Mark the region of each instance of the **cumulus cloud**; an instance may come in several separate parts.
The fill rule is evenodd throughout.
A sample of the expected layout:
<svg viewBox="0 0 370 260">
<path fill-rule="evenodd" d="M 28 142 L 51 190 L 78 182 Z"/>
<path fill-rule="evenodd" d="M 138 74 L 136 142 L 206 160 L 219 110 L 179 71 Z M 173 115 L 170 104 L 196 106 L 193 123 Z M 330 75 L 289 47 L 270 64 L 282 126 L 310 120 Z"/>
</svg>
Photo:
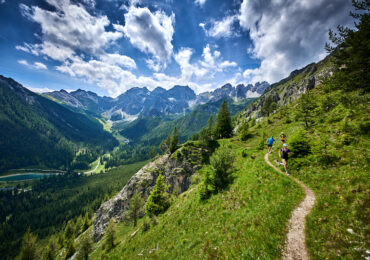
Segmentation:
<svg viewBox="0 0 370 260">
<path fill-rule="evenodd" d="M 82 5 L 73 4 L 68 0 L 47 0 L 48 3 L 54 7 L 57 11 L 50 11 L 34 6 L 30 7 L 20 3 L 20 8 L 23 15 L 40 24 L 42 32 L 42 38 L 44 43 L 48 43 L 48 45 L 44 44 L 38 46 L 44 54 L 51 54 L 46 49 L 52 45 L 54 49 L 53 51 L 63 51 L 67 49 L 78 50 L 93 54 L 97 54 L 101 53 L 105 46 L 110 43 L 115 41 L 123 36 L 122 32 L 114 31 L 106 31 L 105 28 L 111 23 L 106 16 L 91 16 Z M 59 56 L 57 53 L 55 56 Z"/>
<path fill-rule="evenodd" d="M 212 37 L 216 38 L 220 38 L 224 37 L 225 38 L 229 38 L 237 35 L 237 34 L 233 29 L 233 25 L 237 20 L 237 16 L 235 15 L 230 15 L 232 16 L 227 16 L 223 19 L 219 21 L 215 21 L 211 23 L 211 27 L 207 30 L 204 23 L 199 24 L 199 26 L 203 28 L 206 33 L 206 35 Z"/>
<path fill-rule="evenodd" d="M 261 66 L 255 69 L 247 69 L 243 74 L 245 78 L 252 82 L 266 80 L 270 82 L 274 82 L 286 76 L 293 70 L 319 60 L 325 56 L 324 45 L 327 38 L 327 33 L 329 28 L 335 28 L 338 24 L 347 25 L 351 21 L 348 15 L 348 11 L 351 6 L 350 1 L 346 0 L 329 1 L 325 0 L 269 0 L 257 1 L 243 0 L 240 10 L 239 21 L 242 28 L 249 32 L 254 45 L 248 50 L 254 57 L 261 60 Z"/>
<path fill-rule="evenodd" d="M 136 69 L 136 62 L 131 58 L 127 56 L 118 54 L 119 53 L 114 53 L 116 54 L 105 54 L 101 56 L 101 59 L 102 61 L 112 65 L 118 65 L 124 67 L 128 69 Z"/>
<path fill-rule="evenodd" d="M 223 72 L 226 68 L 233 67 L 237 67 L 237 63 L 232 61 L 223 60 L 220 52 L 216 50 L 212 51 L 210 45 L 206 45 L 203 50 L 202 59 L 192 63 L 189 61 L 194 51 L 190 48 L 184 48 L 180 49 L 178 53 L 176 53 L 174 57 L 175 61 L 179 64 L 181 71 L 181 78 L 184 82 L 188 82 L 195 79 L 199 80 L 212 79 L 217 72 Z"/>
<path fill-rule="evenodd" d="M 34 62 L 33 64 L 29 64 L 26 60 L 22 59 L 23 60 L 18 60 L 18 63 L 26 66 L 30 68 L 41 69 L 47 70 L 47 66 L 44 64 L 40 62 Z"/>
<path fill-rule="evenodd" d="M 174 31 L 173 25 L 175 17 L 173 13 L 168 17 L 163 11 L 157 11 L 153 13 L 146 7 L 136 7 L 132 5 L 128 8 L 128 12 L 124 15 L 125 19 L 125 25 L 124 27 L 117 25 L 114 27 L 118 30 L 124 32 L 126 37 L 130 40 L 131 44 L 138 48 L 142 52 L 152 55 L 154 61 L 147 62 L 150 67 L 155 68 L 160 64 L 164 67 L 166 67 L 167 63 L 171 58 L 173 51 L 172 39 Z"/>
</svg>

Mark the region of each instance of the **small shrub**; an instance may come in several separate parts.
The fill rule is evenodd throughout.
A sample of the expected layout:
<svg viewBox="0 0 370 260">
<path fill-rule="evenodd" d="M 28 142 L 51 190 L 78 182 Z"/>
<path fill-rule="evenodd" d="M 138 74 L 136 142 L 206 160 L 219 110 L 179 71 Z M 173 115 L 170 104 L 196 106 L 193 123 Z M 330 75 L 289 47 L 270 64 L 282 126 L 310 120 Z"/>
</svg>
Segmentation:
<svg viewBox="0 0 370 260">
<path fill-rule="evenodd" d="M 199 191 L 200 200 L 205 200 L 209 198 L 211 194 L 212 193 L 210 188 L 211 188 L 212 183 L 211 182 L 210 176 L 208 170 L 205 174 L 205 178 L 203 182 L 201 183 Z"/>
<path fill-rule="evenodd" d="M 302 130 L 299 130 L 292 136 L 289 143 L 290 145 L 290 147 L 291 151 L 292 149 L 293 155 L 292 157 L 303 157 L 309 154 L 310 154 L 311 150 L 306 134 L 306 131 Z"/>
<path fill-rule="evenodd" d="M 261 138 L 259 143 L 258 144 L 257 148 L 258 150 L 262 150 L 265 149 L 266 145 L 266 140 L 265 140 L 266 138 L 264 134 L 263 134 Z"/>
<path fill-rule="evenodd" d="M 240 134 L 240 139 L 241 141 L 245 141 L 250 138 L 250 134 L 248 130 L 248 124 L 247 122 L 243 122 L 241 126 L 240 126 L 238 130 Z"/>
<path fill-rule="evenodd" d="M 227 187 L 229 183 L 230 183 L 232 179 L 232 175 L 234 159 L 235 159 L 230 149 L 220 149 L 211 157 L 210 162 L 212 169 L 213 169 L 212 174 L 212 181 L 213 187 L 215 191 L 219 191 Z"/>
</svg>

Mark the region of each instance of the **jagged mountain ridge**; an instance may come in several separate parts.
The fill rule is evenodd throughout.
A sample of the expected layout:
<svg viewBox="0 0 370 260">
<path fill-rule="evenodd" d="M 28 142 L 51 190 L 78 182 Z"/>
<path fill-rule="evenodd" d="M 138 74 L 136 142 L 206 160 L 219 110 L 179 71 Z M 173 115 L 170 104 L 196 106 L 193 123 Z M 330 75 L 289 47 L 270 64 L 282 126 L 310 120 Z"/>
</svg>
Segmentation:
<svg viewBox="0 0 370 260">
<path fill-rule="evenodd" d="M 182 113 L 195 105 L 205 103 L 211 101 L 217 101 L 223 98 L 229 97 L 235 100 L 239 100 L 247 98 L 260 96 L 269 85 L 267 82 L 246 85 L 240 84 L 234 87 L 230 84 L 226 84 L 220 88 L 210 92 L 205 92 L 198 95 L 188 86 L 175 86 L 168 90 L 161 87 L 156 87 L 152 92 L 145 87 L 141 88 L 136 87 L 130 89 L 116 98 L 105 97 L 101 97 L 93 92 L 79 89 L 69 93 L 64 90 L 49 92 L 44 95 L 56 99 L 65 104 L 72 107 L 91 111 L 95 113 L 101 113 L 113 121 L 117 121 L 124 120 L 131 121 L 139 115 L 152 116 L 156 116 L 166 114 L 177 114 Z"/>
</svg>

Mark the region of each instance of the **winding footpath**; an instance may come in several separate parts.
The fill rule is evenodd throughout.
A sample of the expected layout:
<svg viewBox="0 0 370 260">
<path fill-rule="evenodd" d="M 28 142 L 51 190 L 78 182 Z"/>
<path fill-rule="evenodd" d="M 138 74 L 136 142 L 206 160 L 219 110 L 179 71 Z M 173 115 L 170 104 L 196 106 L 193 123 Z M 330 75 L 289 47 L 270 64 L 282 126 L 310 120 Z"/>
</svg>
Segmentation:
<svg viewBox="0 0 370 260">
<path fill-rule="evenodd" d="M 315 203 L 316 199 L 313 191 L 300 181 L 293 177 L 291 177 L 294 181 L 298 183 L 303 189 L 305 193 L 305 197 L 303 201 L 295 208 L 289 221 L 289 228 L 287 236 L 285 243 L 283 254 L 283 259 L 290 260 L 310 259 L 310 256 L 307 250 L 305 240 L 305 217 L 309 214 Z M 264 158 L 267 164 L 269 165 L 281 174 L 285 174 L 278 168 L 269 161 L 269 155 L 267 152 Z"/>
</svg>

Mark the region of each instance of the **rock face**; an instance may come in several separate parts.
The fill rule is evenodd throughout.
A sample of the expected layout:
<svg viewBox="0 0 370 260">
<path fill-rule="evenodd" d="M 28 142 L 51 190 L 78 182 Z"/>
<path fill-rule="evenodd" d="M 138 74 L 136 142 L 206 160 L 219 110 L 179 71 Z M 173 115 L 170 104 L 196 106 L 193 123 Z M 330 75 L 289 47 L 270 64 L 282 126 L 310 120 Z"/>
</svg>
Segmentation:
<svg viewBox="0 0 370 260">
<path fill-rule="evenodd" d="M 118 220 L 122 220 L 129 209 L 129 204 L 130 200 L 135 193 L 139 193 L 146 201 L 155 184 L 157 177 L 161 174 L 165 177 L 165 181 L 170 187 L 168 193 L 174 192 L 174 188 L 179 193 L 186 191 L 189 187 L 191 183 L 191 177 L 195 172 L 196 170 L 200 169 L 203 161 L 203 156 L 207 154 L 207 151 L 197 146 L 192 142 L 188 142 L 171 155 L 166 154 L 146 165 L 136 173 L 116 196 L 102 204 L 96 213 L 93 223 L 93 237 L 95 241 L 99 241 L 104 234 L 110 219 L 114 218 Z"/>
<path fill-rule="evenodd" d="M 215 101 L 226 98 L 230 98 L 240 100 L 242 99 L 258 97 L 263 94 L 266 88 L 270 86 L 268 82 L 264 81 L 262 82 L 257 82 L 255 85 L 249 84 L 248 85 L 240 84 L 234 87 L 230 83 L 226 84 L 221 87 L 214 90 L 215 91 L 201 93 L 197 97 L 198 103 L 204 103 L 210 101 Z"/>
<path fill-rule="evenodd" d="M 262 117 L 261 109 L 265 101 L 269 97 L 271 97 L 273 101 L 280 107 L 290 103 L 300 97 L 302 93 L 304 93 L 320 84 L 322 80 L 329 77 L 333 75 L 334 67 L 328 65 L 330 57 L 326 58 L 318 63 L 313 63 L 308 65 L 302 69 L 293 71 L 288 77 L 284 79 L 277 83 L 273 84 L 266 89 L 262 96 L 253 103 L 245 110 L 244 115 L 246 117 L 254 117 L 258 118 Z"/>
</svg>

